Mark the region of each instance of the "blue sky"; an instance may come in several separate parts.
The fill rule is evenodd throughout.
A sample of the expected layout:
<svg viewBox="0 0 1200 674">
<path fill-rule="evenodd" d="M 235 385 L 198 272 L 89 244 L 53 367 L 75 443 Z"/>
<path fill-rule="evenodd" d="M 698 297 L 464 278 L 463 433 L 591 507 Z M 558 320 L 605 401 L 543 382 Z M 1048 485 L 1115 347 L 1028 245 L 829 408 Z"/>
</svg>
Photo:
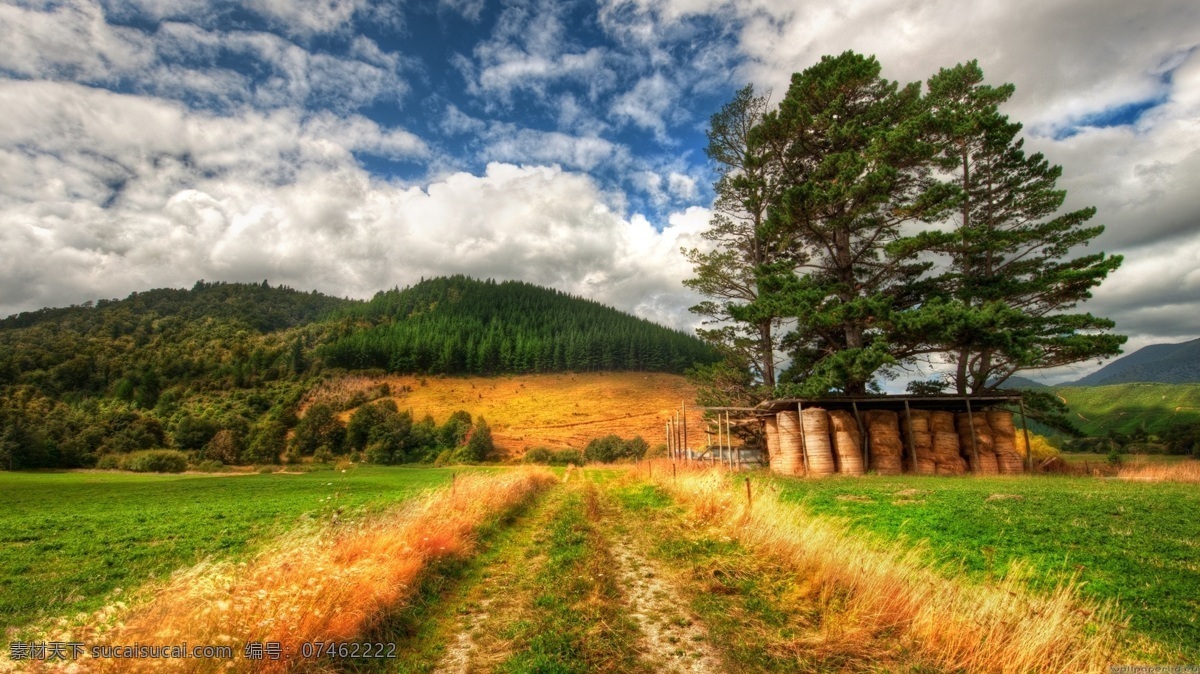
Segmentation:
<svg viewBox="0 0 1200 674">
<path fill-rule="evenodd" d="M 1190 3 L 1065 0 L 1049 5 L 1031 0 L 802 2 L 794 0 L 603 0 L 568 2 L 289 0 L 17 0 L 0 4 L 0 314 L 107 297 L 155 286 L 189 286 L 197 279 L 262 280 L 357 297 L 433 275 L 455 273 L 529 280 L 591 297 L 678 328 L 695 326 L 680 247 L 701 246 L 712 198 L 703 137 L 708 118 L 745 82 L 781 97 L 791 74 L 846 48 L 877 55 L 887 76 L 905 82 L 925 79 L 939 68 L 977 58 L 992 83 L 1013 82 L 1018 91 L 1005 110 L 1025 125 L 1028 145 L 1063 166 L 1070 207 L 1096 205 L 1107 232 L 1093 245 L 1128 259 L 1086 307 L 1117 320 L 1133 346 L 1200 336 L 1200 161 L 1200 12 Z"/>
</svg>

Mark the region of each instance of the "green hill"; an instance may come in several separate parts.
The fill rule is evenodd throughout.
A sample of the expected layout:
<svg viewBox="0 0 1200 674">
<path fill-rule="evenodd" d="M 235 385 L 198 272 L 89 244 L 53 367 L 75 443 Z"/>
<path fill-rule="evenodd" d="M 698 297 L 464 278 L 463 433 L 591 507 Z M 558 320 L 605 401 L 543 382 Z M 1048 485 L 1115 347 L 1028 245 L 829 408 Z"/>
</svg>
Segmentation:
<svg viewBox="0 0 1200 674">
<path fill-rule="evenodd" d="M 348 369 L 379 368 L 394 372 L 426 372 L 456 374 L 531 373 L 631 370 L 681 373 L 699 361 L 714 361 L 715 353 L 697 338 L 629 315 L 595 302 L 525 283 L 483 281 L 458 276 L 425 281 L 411 288 L 378 293 L 370 302 L 346 310 L 343 315 L 356 326 L 352 332 L 319 349 L 327 364 Z"/>
<path fill-rule="evenodd" d="M 459 276 L 426 280 L 412 287 L 382 292 L 365 302 L 261 284 L 199 282 L 191 289 L 158 289 L 84 305 L 27 312 L 0 320 L 0 468 L 89 466 L 105 455 L 162 446 L 199 451 L 225 431 L 212 455 L 264 461 L 275 460 L 306 393 L 334 370 L 414 374 L 486 374 L 613 370 L 681 372 L 696 362 L 715 358 L 711 350 L 697 339 L 591 301 L 525 283 L 481 281 Z"/>
<path fill-rule="evenodd" d="M 1070 407 L 1072 419 L 1085 434 L 1091 436 L 1103 436 L 1112 431 L 1128 434 L 1142 426 L 1150 434 L 1162 433 L 1169 425 L 1200 421 L 1200 384 L 1129 383 L 1103 386 L 1077 386 L 1055 387 L 1055 392 Z"/>
<path fill-rule="evenodd" d="M 1099 386 L 1128 383 L 1148 382 L 1178 384 L 1191 383 L 1200 383 L 1200 339 L 1174 344 L 1156 344 L 1147 346 L 1112 362 L 1095 372 L 1071 384 L 1075 386 Z"/>
</svg>

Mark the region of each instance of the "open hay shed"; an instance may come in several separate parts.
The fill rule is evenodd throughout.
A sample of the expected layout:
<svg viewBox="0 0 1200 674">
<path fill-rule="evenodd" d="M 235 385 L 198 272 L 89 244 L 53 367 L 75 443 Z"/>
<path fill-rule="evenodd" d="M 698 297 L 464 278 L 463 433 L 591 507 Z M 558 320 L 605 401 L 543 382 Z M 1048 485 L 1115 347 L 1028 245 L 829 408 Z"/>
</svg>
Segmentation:
<svg viewBox="0 0 1200 674">
<path fill-rule="evenodd" d="M 862 396 L 835 396 L 770 400 L 759 404 L 753 411 L 766 433 L 771 471 L 782 474 L 816 476 L 835 474 L 860 475 L 870 470 L 883 475 L 915 474 L 941 475 L 982 474 L 1013 474 L 1032 470 L 1031 457 L 1023 461 L 1016 451 L 1012 406 L 1019 409 L 1027 447 L 1028 431 L 1021 393 L 1003 393 L 982 396 L 920 395 Z"/>
</svg>

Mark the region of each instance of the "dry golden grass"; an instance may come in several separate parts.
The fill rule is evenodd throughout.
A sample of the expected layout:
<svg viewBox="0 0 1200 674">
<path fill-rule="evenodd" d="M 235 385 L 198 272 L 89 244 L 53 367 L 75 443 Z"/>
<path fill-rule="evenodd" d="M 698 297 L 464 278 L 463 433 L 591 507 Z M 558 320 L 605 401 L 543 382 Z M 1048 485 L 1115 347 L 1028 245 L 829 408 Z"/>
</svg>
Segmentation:
<svg viewBox="0 0 1200 674">
<path fill-rule="evenodd" d="M 804 590 L 795 600 L 813 602 L 819 609 L 824 638 L 805 647 L 869 654 L 876 639 L 901 639 L 910 642 L 930 664 L 951 671 L 1012 673 L 1045 672 L 1105 672 L 1115 653 L 1123 625 L 1118 624 L 1111 608 L 1080 600 L 1074 587 L 1064 586 L 1048 594 L 1033 594 L 1015 579 L 984 585 L 954 580 L 938 574 L 921 560 L 919 551 L 899 544 L 890 547 L 856 538 L 834 521 L 807 515 L 799 506 L 782 503 L 768 490 L 755 492 L 749 508 L 743 488 L 731 488 L 727 473 L 717 470 L 681 470 L 673 481 L 669 465 L 654 471 L 660 485 L 689 506 L 695 517 L 718 527 L 749 549 L 791 569 L 804 581 Z"/>
<path fill-rule="evenodd" d="M 1116 475 L 1123 479 L 1146 481 L 1164 481 L 1194 483 L 1200 483 L 1200 460 L 1186 460 L 1176 463 L 1168 463 L 1137 461 L 1128 463 L 1120 467 Z"/>
<path fill-rule="evenodd" d="M 317 663 L 299 659 L 305 642 L 354 640 L 364 634 L 381 617 L 410 598 L 422 572 L 439 560 L 470 553 L 475 531 L 484 521 L 512 509 L 558 479 L 545 469 L 523 469 L 498 475 L 460 474 L 455 483 L 369 521 L 333 523 L 317 530 L 288 535 L 247 563 L 201 564 L 171 578 L 148 603 L 132 609 L 101 612 L 100 620 L 116 618 L 112 625 L 83 625 L 68 633 L 48 635 L 47 640 L 82 641 L 89 644 L 146 645 L 227 645 L 233 648 L 234 660 L 78 660 L 73 671 L 283 672 Z M 280 643 L 289 659 L 245 660 L 241 653 L 248 642 Z"/>
<path fill-rule="evenodd" d="M 440 424 L 458 409 L 484 416 L 491 427 L 496 446 L 513 457 L 534 446 L 583 448 L 591 439 L 614 433 L 625 438 L 640 435 L 653 445 L 665 441 L 665 422 L 680 409 L 681 401 L 694 401 L 696 391 L 683 376 L 659 373 L 621 372 L 609 373 L 522 375 L 487 377 L 438 377 L 392 376 L 373 378 L 354 376 L 335 380 L 314 391 L 311 400 L 348 400 L 355 391 L 367 391 L 386 381 L 400 409 L 411 409 L 418 420 L 428 413 Z M 690 446 L 698 448 L 703 444 L 702 419 L 698 411 L 689 410 L 688 421 Z M 352 411 L 346 411 L 342 418 L 348 418 Z"/>
</svg>

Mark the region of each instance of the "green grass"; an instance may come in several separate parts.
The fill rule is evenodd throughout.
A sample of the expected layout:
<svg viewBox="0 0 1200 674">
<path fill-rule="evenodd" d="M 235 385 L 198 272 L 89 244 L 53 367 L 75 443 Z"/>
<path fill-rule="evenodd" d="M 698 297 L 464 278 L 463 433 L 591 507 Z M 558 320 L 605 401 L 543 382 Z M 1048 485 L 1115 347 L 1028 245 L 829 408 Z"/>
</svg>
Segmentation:
<svg viewBox="0 0 1200 674">
<path fill-rule="evenodd" d="M 1089 478 L 1032 477 L 951 479 L 926 477 L 871 477 L 859 479 L 836 478 L 813 481 L 779 479 L 775 481 L 784 500 L 803 502 L 811 512 L 845 518 L 854 530 L 872 532 L 885 538 L 927 542 L 925 553 L 949 574 L 964 573 L 975 579 L 1004 576 L 1014 562 L 1025 565 L 1030 584 L 1044 588 L 1078 575 L 1083 595 L 1100 600 L 1115 600 L 1131 619 L 1131 627 L 1192 662 L 1200 660 L 1200 492 L 1195 485 L 1127 482 Z M 989 501 L 994 493 L 1021 497 Z M 917 489 L 915 494 L 896 496 L 899 491 Z"/>
<path fill-rule="evenodd" d="M 827 600 L 806 594 L 801 587 L 805 580 L 789 568 L 762 558 L 733 540 L 707 527 L 690 524 L 684 510 L 662 488 L 646 484 L 634 484 L 613 491 L 628 525 L 649 544 L 649 556 L 669 567 L 686 571 L 680 576 L 690 600 L 690 608 L 705 622 L 710 640 L 719 646 L 737 672 L 825 672 L 846 671 L 884 673 L 923 672 L 918 657 L 898 641 L 879 634 L 878 642 L 854 639 L 823 648 L 818 646 L 839 627 L 822 623 Z"/>
<path fill-rule="evenodd" d="M 235 557 L 253 552 L 256 544 L 300 523 L 330 517 L 337 508 L 344 508 L 343 518 L 368 510 L 378 509 L 450 480 L 450 469 L 360 467 L 346 473 L 323 471 L 297 475 L 263 474 L 228 476 L 169 476 L 108 472 L 0 473 L 0 628 L 21 627 L 41 619 L 97 609 L 117 587 L 127 592 L 149 580 L 205 559 Z"/>
<path fill-rule="evenodd" d="M 1053 392 L 1065 399 L 1071 411 L 1070 419 L 1088 436 L 1105 436 L 1110 430 L 1128 434 L 1143 425 L 1149 434 L 1162 433 L 1170 424 L 1200 421 L 1200 384 L 1171 384 L 1131 383 L 1096 387 L 1059 387 Z"/>
<path fill-rule="evenodd" d="M 614 566 L 604 541 L 587 514 L 596 514 L 595 493 L 587 491 L 593 485 L 575 485 L 551 521 L 543 542 L 546 557 L 533 582 L 531 608 L 522 618 L 506 626 L 513 644 L 512 655 L 499 665 L 496 671 L 513 673 L 544 672 L 640 671 L 634 646 L 638 629 L 623 612 L 620 602 L 621 593 L 613 573 Z"/>
<path fill-rule="evenodd" d="M 1122 454 L 1121 458 L 1127 464 L 1139 463 L 1156 464 L 1172 464 L 1181 462 L 1189 459 L 1189 457 L 1180 455 L 1148 454 Z M 1068 463 L 1077 464 L 1086 463 L 1108 465 L 1108 455 L 1100 453 L 1081 453 L 1063 452 L 1060 457 Z"/>
</svg>

